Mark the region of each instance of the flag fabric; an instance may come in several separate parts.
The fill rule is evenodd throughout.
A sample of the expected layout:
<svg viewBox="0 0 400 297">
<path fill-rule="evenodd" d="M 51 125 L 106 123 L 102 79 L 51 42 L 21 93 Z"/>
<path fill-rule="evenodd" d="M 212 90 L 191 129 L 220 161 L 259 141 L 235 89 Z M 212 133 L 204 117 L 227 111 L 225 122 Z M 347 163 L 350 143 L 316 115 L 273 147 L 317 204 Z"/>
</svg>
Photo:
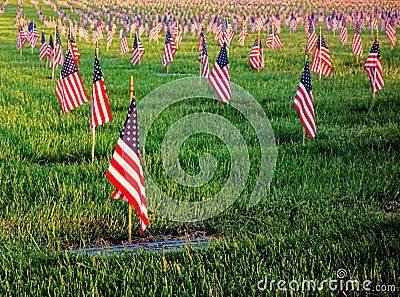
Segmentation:
<svg viewBox="0 0 400 297">
<path fill-rule="evenodd" d="M 180 26 L 175 26 L 173 33 L 173 37 L 175 41 L 177 46 L 181 46 L 182 44 L 182 29 L 181 31 Z"/>
<path fill-rule="evenodd" d="M 53 62 L 52 67 L 55 68 L 60 64 L 61 66 L 63 63 L 63 54 L 61 42 L 59 32 L 56 28 L 56 41 L 55 45 L 54 50 Z"/>
<path fill-rule="evenodd" d="M 41 41 L 41 43 L 39 53 L 39 61 L 42 62 L 44 58 L 48 55 L 47 52 L 48 54 L 47 48 L 47 44 L 46 44 L 44 32 L 42 32 Z"/>
<path fill-rule="evenodd" d="M 95 52 L 94 65 L 93 85 L 92 96 L 92 105 L 90 126 L 91 132 L 94 127 L 110 122 L 112 119 L 112 115 L 108 100 L 108 98 L 100 64 L 96 53 Z"/>
<path fill-rule="evenodd" d="M 105 177 L 117 188 L 110 197 L 113 199 L 123 200 L 135 207 L 140 219 L 140 233 L 142 234 L 148 225 L 147 202 L 146 202 L 144 178 L 142 166 L 142 162 L 139 145 L 139 131 L 138 129 L 136 103 L 134 98 L 133 98 L 122 130 L 119 138 L 108 169 Z"/>
<path fill-rule="evenodd" d="M 47 54 L 49 57 L 50 62 L 50 66 L 52 67 L 54 55 L 54 44 L 53 39 L 51 33 L 49 37 L 49 42 L 47 48 Z"/>
<path fill-rule="evenodd" d="M 79 33 L 78 33 L 81 38 L 84 38 L 87 43 L 89 41 L 89 37 L 88 32 L 86 28 L 79 27 Z"/>
<path fill-rule="evenodd" d="M 245 40 L 248 36 L 249 35 L 247 31 L 247 24 L 248 23 L 244 22 L 241 30 L 240 31 L 238 39 L 238 45 L 243 46 L 244 46 Z"/>
<path fill-rule="evenodd" d="M 283 48 L 283 44 L 281 39 L 280 36 L 271 30 L 267 38 L 266 42 L 266 46 L 271 49 L 274 49 Z"/>
<path fill-rule="evenodd" d="M 365 63 L 364 68 L 368 75 L 370 80 L 372 91 L 373 93 L 383 88 L 384 84 L 382 72 L 382 63 L 380 55 L 380 50 L 379 43 L 377 38 L 375 38 L 375 40 L 368 56 Z"/>
<path fill-rule="evenodd" d="M 293 15 L 290 21 L 289 30 L 292 31 L 296 31 L 298 23 L 295 16 Z"/>
<path fill-rule="evenodd" d="M 174 60 L 174 56 L 177 50 L 176 46 L 175 46 L 173 38 L 169 30 L 167 30 L 165 44 L 162 62 L 163 67 L 167 67 L 168 64 Z"/>
<path fill-rule="evenodd" d="M 293 104 L 294 107 L 297 111 L 301 122 L 310 139 L 314 138 L 316 134 L 316 126 L 314 108 L 314 101 L 312 93 L 312 86 L 311 77 L 310 73 L 308 60 L 306 60 L 305 67 L 294 99 Z"/>
<path fill-rule="evenodd" d="M 112 44 L 114 32 L 110 29 L 109 29 L 107 33 L 107 45 L 109 48 Z"/>
<path fill-rule="evenodd" d="M 201 76 L 207 78 L 209 77 L 209 72 L 210 74 L 209 67 L 209 61 L 207 49 L 206 44 L 206 40 L 205 36 L 203 32 L 200 33 L 200 34 L 202 42 L 202 47 L 200 56 L 201 70 Z"/>
<path fill-rule="evenodd" d="M 317 37 L 315 31 L 313 22 L 310 22 L 308 32 L 307 49 L 307 53 L 309 53 L 315 48 L 317 41 Z"/>
<path fill-rule="evenodd" d="M 62 67 L 59 79 L 56 86 L 55 93 L 58 99 L 62 109 L 64 113 L 68 112 L 77 107 L 83 104 L 89 100 L 88 94 L 85 89 L 81 78 L 70 50 L 68 50 Z"/>
<path fill-rule="evenodd" d="M 227 47 L 225 42 L 221 49 L 213 69 L 209 76 L 209 80 L 211 85 L 216 92 L 222 103 L 228 102 L 231 97 L 230 76 L 228 61 Z"/>
<path fill-rule="evenodd" d="M 254 69 L 263 69 L 264 67 L 264 61 L 262 45 L 261 40 L 259 42 L 258 36 L 255 40 L 248 59 L 251 67 Z"/>
<path fill-rule="evenodd" d="M 386 35 L 388 38 L 390 42 L 392 47 L 394 47 L 396 42 L 396 35 L 395 28 L 390 24 L 392 23 L 388 22 L 386 28 Z"/>
<path fill-rule="evenodd" d="M 72 34 L 71 33 L 69 40 L 69 44 L 71 51 L 71 52 L 76 63 L 80 60 L 80 54 L 76 43 L 74 38 Z"/>
<path fill-rule="evenodd" d="M 121 34 L 120 51 L 120 55 L 124 55 L 125 53 L 129 52 L 129 48 L 127 40 L 125 33 L 125 30 L 123 29 L 121 29 Z"/>
<path fill-rule="evenodd" d="M 139 63 L 145 52 L 145 50 L 139 38 L 135 33 L 133 46 L 132 50 L 132 54 L 131 63 L 132 64 L 134 65 Z"/>
<path fill-rule="evenodd" d="M 321 73 L 326 76 L 330 77 L 332 74 L 332 68 L 329 49 L 328 48 L 325 40 L 324 38 L 320 33 L 317 43 L 311 68 L 310 70 L 314 72 Z"/>
<path fill-rule="evenodd" d="M 363 51 L 361 35 L 360 28 L 360 24 L 358 21 L 355 26 L 353 38 L 352 43 L 352 50 L 355 55 L 362 57 L 363 55 Z"/>
</svg>

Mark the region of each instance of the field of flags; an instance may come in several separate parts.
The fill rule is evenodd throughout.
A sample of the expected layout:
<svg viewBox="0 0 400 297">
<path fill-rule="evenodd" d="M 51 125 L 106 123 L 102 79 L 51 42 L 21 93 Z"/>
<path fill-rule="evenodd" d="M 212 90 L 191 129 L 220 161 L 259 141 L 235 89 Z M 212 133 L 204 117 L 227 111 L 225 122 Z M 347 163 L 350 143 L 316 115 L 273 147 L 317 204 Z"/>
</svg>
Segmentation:
<svg viewBox="0 0 400 297">
<path fill-rule="evenodd" d="M 175 258 L 157 254 L 116 260 L 102 259 L 96 264 L 85 258 L 71 261 L 82 264 L 78 270 L 90 266 L 102 273 L 127 265 L 129 282 L 150 283 L 149 287 L 126 289 L 125 294 L 175 295 L 180 293 L 190 295 L 258 295 L 257 282 L 268 275 L 268 279 L 305 279 L 312 276 L 328 280 L 341 267 L 352 273 L 349 279 L 371 279 L 374 283 L 396 284 L 396 269 L 399 259 L 399 129 L 400 54 L 396 36 L 399 27 L 400 7 L 396 1 L 321 2 L 247 1 L 157 1 L 153 2 L 20 0 L 4 0 L 0 8 L 0 25 L 4 30 L 3 49 L 7 58 L 0 62 L 0 110 L 3 114 L 0 159 L 4 186 L 0 195 L 0 208 L 4 214 L 0 219 L 0 252 L 8 252 L 1 264 L 5 269 L 0 276 L 14 281 L 0 284 L 0 296 L 9 293 L 26 294 L 46 290 L 41 282 L 37 288 L 21 285 L 17 279 L 32 272 L 29 267 L 21 267 L 11 274 L 10 268 L 31 258 L 40 260 L 39 250 L 56 263 L 38 273 L 37 278 L 46 278 L 67 257 L 63 250 L 128 243 L 173 238 L 193 238 L 200 236 L 222 240 L 217 246 L 203 251 L 184 251 Z M 225 161 L 227 150 L 219 140 L 201 135 L 183 145 L 179 163 L 195 176 L 201 166 L 202 154 L 211 152 L 219 158 L 216 177 L 203 187 L 186 188 L 169 179 L 157 144 L 173 121 L 200 110 L 221 115 L 239 127 L 248 146 L 251 163 L 245 191 L 227 212 L 203 222 L 177 223 L 158 217 L 151 210 L 151 192 L 146 191 L 146 180 L 152 175 L 163 190 L 179 200 L 195 201 L 209 198 L 222 187 L 229 172 L 230 161 Z M 260 161 L 251 126 L 244 123 L 232 106 L 235 101 L 234 84 L 248 90 L 262 106 L 274 130 L 278 155 L 274 180 L 268 187 L 268 194 L 259 205 L 249 208 L 245 199 L 255 186 Z M 171 113 L 158 118 L 149 134 L 153 137 L 144 148 L 140 142 L 140 101 L 162 84 L 186 76 L 195 76 L 212 88 L 220 102 L 211 103 L 205 98 L 171 107 Z M 123 286 L 119 280 L 106 281 L 98 276 L 89 286 L 94 295 L 108 294 Z M 75 275 L 76 264 L 67 262 L 68 280 L 83 284 L 90 276 L 89 270 Z M 87 288 L 68 289 L 57 275 L 51 285 L 52 294 L 61 283 L 65 294 L 90 292 Z M 40 108 L 19 122 L 20 105 L 27 109 Z M 29 212 L 28 205 L 35 205 L 35 212 Z M 118 278 L 125 277 L 123 272 L 117 271 Z M 43 127 L 55 127 L 54 133 Z M 354 258 L 366 259 L 355 264 Z"/>
</svg>

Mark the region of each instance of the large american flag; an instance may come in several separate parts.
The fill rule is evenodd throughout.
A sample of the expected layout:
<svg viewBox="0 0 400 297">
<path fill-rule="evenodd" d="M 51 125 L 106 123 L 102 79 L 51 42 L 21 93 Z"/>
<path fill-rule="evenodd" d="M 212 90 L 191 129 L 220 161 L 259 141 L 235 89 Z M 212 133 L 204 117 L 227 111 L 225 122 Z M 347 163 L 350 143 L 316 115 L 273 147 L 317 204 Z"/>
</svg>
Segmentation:
<svg viewBox="0 0 400 297">
<path fill-rule="evenodd" d="M 91 132 L 94 127 L 110 122 L 112 119 L 112 115 L 108 100 L 108 98 L 104 81 L 101 70 L 99 61 L 96 53 L 95 52 L 94 65 L 93 85 L 92 96 L 92 106 L 90 126 Z"/>
<path fill-rule="evenodd" d="M 169 30 L 167 30 L 165 44 L 163 56 L 162 61 L 162 65 L 165 67 L 171 62 L 174 60 L 174 56 L 177 50 L 176 46 L 175 46 L 173 38 Z"/>
<path fill-rule="evenodd" d="M 360 28 L 360 24 L 358 21 L 355 26 L 353 38 L 352 43 L 352 50 L 355 55 L 362 57 L 363 53 L 362 41 L 361 36 Z"/>
<path fill-rule="evenodd" d="M 312 22 L 311 21 L 309 26 L 308 33 L 307 48 L 307 52 L 309 53 L 313 50 L 316 45 L 317 41 L 317 38 L 314 27 L 314 23 Z"/>
<path fill-rule="evenodd" d="M 140 219 L 140 232 L 142 234 L 148 225 L 147 203 L 146 201 L 144 179 L 142 165 L 142 160 L 140 155 L 139 140 L 139 130 L 138 128 L 136 104 L 135 99 L 133 98 L 122 130 L 119 138 L 107 172 L 105 177 L 117 188 L 110 197 L 113 199 L 123 200 L 135 207 Z"/>
<path fill-rule="evenodd" d="M 391 22 L 388 22 L 386 26 L 386 35 L 388 38 L 390 42 L 392 47 L 394 47 L 396 42 L 396 33 L 394 28 L 391 24 Z"/>
<path fill-rule="evenodd" d="M 305 130 L 310 138 L 311 139 L 315 138 L 316 132 L 316 128 L 314 108 L 314 102 L 312 92 L 312 85 L 310 73 L 308 59 L 306 61 L 304 69 L 293 103 L 294 108 L 297 110 L 300 119 Z"/>
<path fill-rule="evenodd" d="M 383 88 L 384 84 L 382 72 L 382 62 L 380 56 L 380 50 L 379 43 L 377 38 L 375 38 L 373 45 L 365 63 L 364 68 L 367 73 L 369 77 L 373 93 Z"/>
<path fill-rule="evenodd" d="M 125 30 L 123 29 L 121 29 L 121 35 L 120 50 L 120 54 L 123 55 L 128 52 L 129 52 L 129 48 L 127 40 L 125 33 Z"/>
<path fill-rule="evenodd" d="M 143 56 L 145 52 L 145 50 L 139 38 L 135 33 L 134 40 L 132 51 L 132 55 L 131 62 L 133 65 L 138 64 L 140 60 Z"/>
<path fill-rule="evenodd" d="M 39 53 L 39 61 L 42 62 L 44 58 L 48 55 L 47 46 L 45 39 L 44 31 L 43 33 L 42 31 L 41 42 Z"/>
<path fill-rule="evenodd" d="M 228 62 L 227 47 L 225 43 L 224 43 L 221 49 L 213 69 L 209 76 L 209 80 L 212 87 L 213 87 L 221 101 L 224 103 L 228 102 L 231 97 L 230 74 Z"/>
<path fill-rule="evenodd" d="M 207 49 L 206 44 L 206 38 L 203 31 L 200 34 L 202 46 L 200 57 L 201 69 L 201 76 L 207 78 L 209 77 L 209 72 L 210 74 L 209 67 L 209 61 Z"/>
<path fill-rule="evenodd" d="M 263 69 L 264 67 L 264 61 L 262 45 L 261 40 L 259 42 L 258 36 L 255 40 L 248 59 L 251 67 L 255 69 Z"/>
<path fill-rule="evenodd" d="M 83 104 L 89 100 L 89 97 L 85 89 L 81 78 L 70 50 L 68 50 L 62 67 L 60 76 L 56 86 L 55 93 L 58 99 L 62 109 L 64 113 L 68 112 L 77 107 Z"/>
<path fill-rule="evenodd" d="M 324 37 L 320 33 L 317 43 L 311 68 L 310 70 L 314 72 L 321 73 L 326 76 L 328 76 L 328 77 L 332 75 L 332 66 L 330 57 L 330 53 L 325 41 Z"/>
</svg>

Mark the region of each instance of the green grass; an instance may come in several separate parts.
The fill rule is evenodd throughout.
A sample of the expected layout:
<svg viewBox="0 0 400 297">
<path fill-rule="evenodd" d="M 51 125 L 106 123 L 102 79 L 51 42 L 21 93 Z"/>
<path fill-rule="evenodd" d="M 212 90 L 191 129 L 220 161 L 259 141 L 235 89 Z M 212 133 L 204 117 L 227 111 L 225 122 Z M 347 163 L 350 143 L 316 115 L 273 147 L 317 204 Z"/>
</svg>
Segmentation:
<svg viewBox="0 0 400 297">
<path fill-rule="evenodd" d="M 139 295 L 160 296 L 220 296 L 281 295 L 281 291 L 258 291 L 257 282 L 266 277 L 271 280 L 335 279 L 337 269 L 346 269 L 351 279 L 362 281 L 369 279 L 375 284 L 394 284 L 399 289 L 400 222 L 399 218 L 400 142 L 400 54 L 397 47 L 392 51 L 383 31 L 380 40 L 385 88 L 372 97 L 367 75 L 363 69 L 364 58 L 357 64 L 350 45 L 340 46 L 338 37 L 327 31 L 323 32 L 332 55 L 334 69 L 332 78 L 323 78 L 319 83 L 317 74 L 312 73 L 318 137 L 302 146 L 302 127 L 292 103 L 304 64 L 303 45 L 306 38 L 302 31 L 290 36 L 285 29 L 281 36 L 285 46 L 282 50 L 264 50 L 266 68 L 259 73 L 250 69 L 247 58 L 255 36 L 251 35 L 243 48 L 237 46 L 237 35 L 230 53 L 231 80 L 251 93 L 261 105 L 268 116 L 275 134 L 277 149 L 276 170 L 268 194 L 255 207 L 249 208 L 247 204 L 259 173 L 259 144 L 251 125 L 233 108 L 204 98 L 192 99 L 171 106 L 156 119 L 146 142 L 146 161 L 151 175 L 163 191 L 176 199 L 192 201 L 212 196 L 222 188 L 229 174 L 229 152 L 222 141 L 214 136 L 203 134 L 193 136 L 185 142 L 179 155 L 182 166 L 188 174 L 197 174 L 200 155 L 207 153 L 214 155 L 219 165 L 214 176 L 205 187 L 184 187 L 169 179 L 163 167 L 160 150 L 163 137 L 173 123 L 186 115 L 202 111 L 218 114 L 234 124 L 241 133 L 248 147 L 251 161 L 248 182 L 242 194 L 230 208 L 216 217 L 196 223 L 180 223 L 166 220 L 150 212 L 150 227 L 139 237 L 138 217 L 134 215 L 134 241 L 142 241 L 202 234 L 215 235 L 224 240 L 207 249 L 167 254 L 118 255 L 94 258 L 69 254 L 66 250 L 127 242 L 127 204 L 109 199 L 114 187 L 104 177 L 129 106 L 129 74 L 135 74 L 135 89 L 138 102 L 152 91 L 177 77 L 158 77 L 153 74 L 166 72 L 161 63 L 163 42 L 149 44 L 143 37 L 146 53 L 140 66 L 131 67 L 129 56 L 119 57 L 119 40 L 115 40 L 110 52 L 106 52 L 104 38 L 100 45 L 100 60 L 113 114 L 113 121 L 96 129 L 96 161 L 91 165 L 91 136 L 89 132 L 90 103 L 64 115 L 54 94 L 56 79 L 51 81 L 51 71 L 38 62 L 38 47 L 33 55 L 25 45 L 22 58 L 15 49 L 17 30 L 12 26 L 18 4 L 11 0 L 0 20 L 0 242 L 0 295 L 103 296 Z M 184 41 L 169 69 L 170 73 L 197 74 L 199 70 L 196 38 L 186 35 Z M 89 95 L 91 91 L 94 49 L 91 44 L 77 40 L 81 56 L 79 68 Z M 209 63 L 214 64 L 219 49 L 211 35 L 208 39 Z M 28 0 L 23 5 L 25 17 L 38 19 L 34 6 Z M 373 38 L 366 30 L 363 34 L 364 54 L 368 54 Z M 51 8 L 40 1 L 45 13 L 52 13 Z M 51 30 L 45 29 L 47 39 Z M 43 25 L 37 21 L 40 32 Z"/>
</svg>

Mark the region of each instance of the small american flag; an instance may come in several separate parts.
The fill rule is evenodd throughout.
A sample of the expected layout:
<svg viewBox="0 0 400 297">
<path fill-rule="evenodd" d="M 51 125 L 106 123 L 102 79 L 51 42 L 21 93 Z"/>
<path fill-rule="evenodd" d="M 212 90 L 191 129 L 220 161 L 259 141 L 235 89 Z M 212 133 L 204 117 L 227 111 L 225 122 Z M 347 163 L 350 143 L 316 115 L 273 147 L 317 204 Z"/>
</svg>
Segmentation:
<svg viewBox="0 0 400 297">
<path fill-rule="evenodd" d="M 312 66 L 310 70 L 314 72 L 321 73 L 326 76 L 328 76 L 328 77 L 332 75 L 332 66 L 330 57 L 330 53 L 325 40 L 323 36 L 319 35 L 318 41 L 316 47 L 316 49 L 314 53 L 314 57 L 312 62 Z"/>
<path fill-rule="evenodd" d="M 52 63 L 54 55 L 54 44 L 53 39 L 51 33 L 49 37 L 49 42 L 47 48 L 47 56 L 49 56 L 50 61 L 50 65 L 52 65 Z"/>
<path fill-rule="evenodd" d="M 16 49 L 18 50 L 22 50 L 22 48 L 27 41 L 28 41 L 25 33 L 22 27 L 23 26 L 19 26 L 18 37 Z"/>
<path fill-rule="evenodd" d="M 388 38 L 390 42 L 392 47 L 394 47 L 396 42 L 396 33 L 394 28 L 389 21 L 386 26 L 386 35 Z"/>
<path fill-rule="evenodd" d="M 226 44 L 224 44 L 221 49 L 213 69 L 209 76 L 209 80 L 212 87 L 213 87 L 221 101 L 224 103 L 228 102 L 231 97 L 230 76 L 228 61 L 227 48 Z"/>
<path fill-rule="evenodd" d="M 248 22 L 244 21 L 241 29 L 239 34 L 238 41 L 238 45 L 243 46 L 244 46 L 245 40 L 248 36 L 249 35 L 247 31 L 247 23 Z"/>
<path fill-rule="evenodd" d="M 346 24 L 346 20 L 343 16 L 342 23 L 342 25 L 340 33 L 340 42 L 343 44 L 347 44 L 348 40 L 348 37 Z"/>
<path fill-rule="evenodd" d="M 54 54 L 52 67 L 56 69 L 59 64 L 63 64 L 63 53 L 60 36 L 57 27 L 56 30 L 56 42 L 54 50 Z"/>
<path fill-rule="evenodd" d="M 308 33 L 307 48 L 307 53 L 309 53 L 315 48 L 317 41 L 317 37 L 314 29 L 314 25 L 313 22 L 310 22 Z"/>
<path fill-rule="evenodd" d="M 298 24 L 295 16 L 293 15 L 290 21 L 289 30 L 292 31 L 296 31 L 297 27 L 297 23 Z"/>
<path fill-rule="evenodd" d="M 80 60 L 80 54 L 77 45 L 73 36 L 72 34 L 69 39 L 69 45 L 74 59 L 76 63 Z"/>
<path fill-rule="evenodd" d="M 294 108 L 297 110 L 300 119 L 305 130 L 310 138 L 311 139 L 315 138 L 316 132 L 316 128 L 314 108 L 314 102 L 312 92 L 312 85 L 310 73 L 308 59 L 306 61 L 304 69 L 293 103 Z"/>
<path fill-rule="evenodd" d="M 44 32 L 42 32 L 41 41 L 40 49 L 39 54 L 39 61 L 42 62 L 44 58 L 48 55 L 47 46 L 46 44 Z"/>
<path fill-rule="evenodd" d="M 29 41 L 29 45 L 33 48 L 35 47 L 39 38 L 39 34 L 36 27 L 35 23 L 32 21 L 31 21 L 28 26 L 28 28 L 27 37 Z"/>
<path fill-rule="evenodd" d="M 112 44 L 114 32 L 111 30 L 113 29 L 107 31 L 107 45 L 109 48 Z"/>
<path fill-rule="evenodd" d="M 353 38 L 352 43 L 352 50 L 355 55 L 362 57 L 363 53 L 362 41 L 361 36 L 360 28 L 360 24 L 358 21 L 355 26 Z"/>
<path fill-rule="evenodd" d="M 262 45 L 261 40 L 259 42 L 258 36 L 255 40 L 248 59 L 251 67 L 254 69 L 263 69 L 264 67 L 264 61 Z"/>
<path fill-rule="evenodd" d="M 169 30 L 167 30 L 165 44 L 162 62 L 163 67 L 167 67 L 168 64 L 174 60 L 174 56 L 177 50 L 176 46 L 175 46 L 173 38 Z"/>
<path fill-rule="evenodd" d="M 367 73 L 369 77 L 373 93 L 383 88 L 384 87 L 384 83 L 382 73 L 382 62 L 380 56 L 380 50 L 379 43 L 377 38 L 375 38 L 373 45 L 365 63 L 364 68 Z"/>
<path fill-rule="evenodd" d="M 139 63 L 145 52 L 145 50 L 139 38 L 135 33 L 133 46 L 132 50 L 132 54 L 131 63 L 134 65 Z"/>
<path fill-rule="evenodd" d="M 113 199 L 123 200 L 135 207 L 140 219 L 140 233 L 142 234 L 148 225 L 147 202 L 146 202 L 144 178 L 142 166 L 142 162 L 139 145 L 139 130 L 138 128 L 136 104 L 135 99 L 133 99 L 130 106 L 124 125 L 119 138 L 107 172 L 105 177 L 117 188 L 110 197 Z"/>
<path fill-rule="evenodd" d="M 62 67 L 59 79 L 56 86 L 55 92 L 61 106 L 63 112 L 66 113 L 90 100 L 85 89 L 81 78 L 70 50 L 68 50 Z"/>
<path fill-rule="evenodd" d="M 129 48 L 127 40 L 125 33 L 125 30 L 123 29 L 121 29 L 121 35 L 120 50 L 120 54 L 123 55 L 128 52 L 129 52 Z"/>
<path fill-rule="evenodd" d="M 200 34 L 202 42 L 202 47 L 200 56 L 201 70 L 201 76 L 207 78 L 209 77 L 209 61 L 207 49 L 206 44 L 206 40 L 205 36 L 203 32 L 200 33 Z"/>
<path fill-rule="evenodd" d="M 112 120 L 112 116 L 109 104 L 105 85 L 101 70 L 99 61 L 96 53 L 95 52 L 94 65 L 93 85 L 92 96 L 92 106 L 90 126 L 91 132 L 94 127 L 110 122 Z"/>
</svg>

